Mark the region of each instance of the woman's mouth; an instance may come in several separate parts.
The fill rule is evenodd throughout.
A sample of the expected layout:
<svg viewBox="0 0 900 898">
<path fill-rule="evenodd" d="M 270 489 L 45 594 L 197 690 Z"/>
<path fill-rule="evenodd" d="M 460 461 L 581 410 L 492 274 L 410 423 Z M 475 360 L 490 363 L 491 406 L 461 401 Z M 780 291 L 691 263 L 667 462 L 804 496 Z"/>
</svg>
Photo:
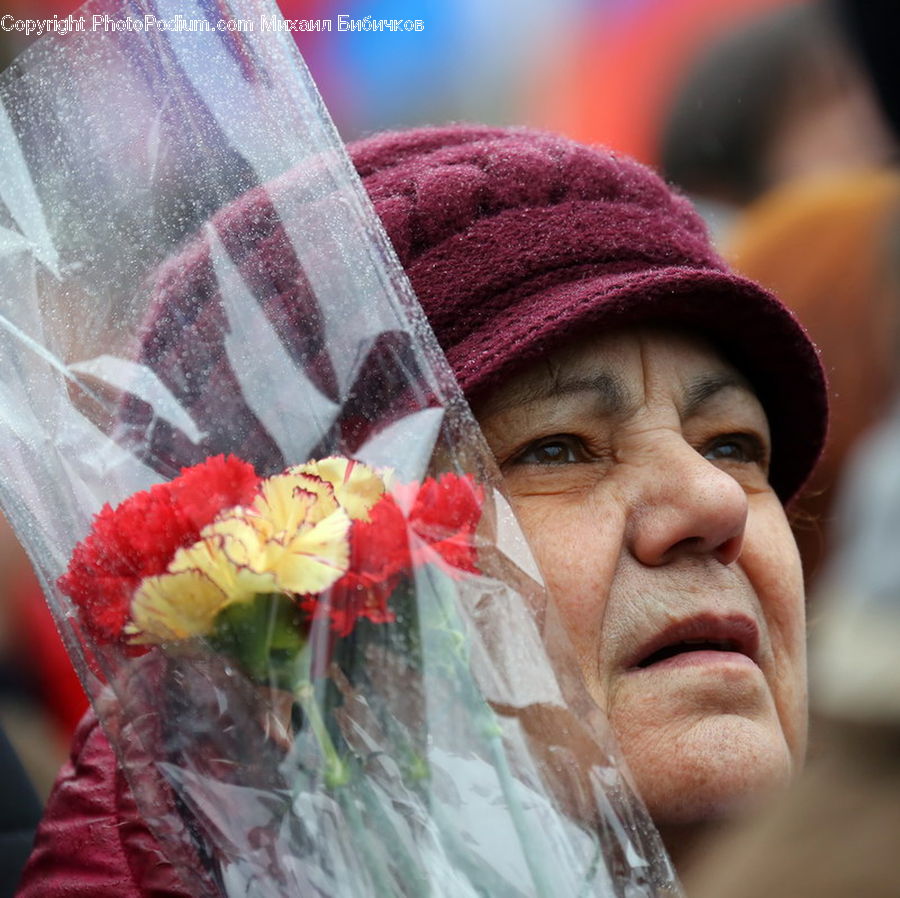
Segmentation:
<svg viewBox="0 0 900 898">
<path fill-rule="evenodd" d="M 645 643 L 635 655 L 628 667 L 632 669 L 641 669 L 727 662 L 757 663 L 759 632 L 754 620 L 744 615 L 732 615 L 700 614 L 669 625 Z"/>
</svg>

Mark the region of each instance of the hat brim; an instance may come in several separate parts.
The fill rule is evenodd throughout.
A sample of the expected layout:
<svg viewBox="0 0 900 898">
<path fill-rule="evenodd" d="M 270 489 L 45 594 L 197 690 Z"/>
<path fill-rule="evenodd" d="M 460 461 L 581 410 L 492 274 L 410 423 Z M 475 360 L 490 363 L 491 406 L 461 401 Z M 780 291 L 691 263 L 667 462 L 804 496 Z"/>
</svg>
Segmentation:
<svg viewBox="0 0 900 898">
<path fill-rule="evenodd" d="M 589 276 L 568 281 L 511 302 L 505 315 L 495 313 L 447 353 L 464 393 L 473 401 L 524 367 L 566 344 L 613 328 L 642 325 L 665 326 L 695 332 L 709 340 L 725 358 L 747 377 L 766 411 L 772 436 L 771 485 L 784 503 L 791 501 L 807 480 L 823 448 L 827 426 L 827 386 L 817 350 L 795 317 L 771 294 L 754 282 L 721 270 L 672 267 Z"/>
</svg>

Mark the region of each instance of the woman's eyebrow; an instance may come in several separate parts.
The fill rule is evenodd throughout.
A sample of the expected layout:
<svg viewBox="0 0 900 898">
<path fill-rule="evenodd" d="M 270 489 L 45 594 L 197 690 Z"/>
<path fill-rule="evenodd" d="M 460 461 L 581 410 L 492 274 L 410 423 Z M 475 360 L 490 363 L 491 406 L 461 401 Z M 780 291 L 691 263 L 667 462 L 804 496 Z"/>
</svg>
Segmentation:
<svg viewBox="0 0 900 898">
<path fill-rule="evenodd" d="M 684 392 L 684 401 L 682 417 L 687 418 L 698 412 L 701 407 L 709 400 L 723 390 L 731 388 L 737 388 L 753 396 L 756 394 L 745 379 L 736 372 L 718 372 L 698 377 L 691 381 Z"/>
<path fill-rule="evenodd" d="M 537 384 L 524 385 L 513 393 L 496 411 L 503 410 L 516 406 L 525 406 L 536 403 L 581 394 L 590 394 L 598 403 L 600 413 L 608 415 L 620 414 L 628 409 L 632 403 L 627 391 L 620 378 L 610 372 L 601 372 L 587 376 L 563 376 L 545 380 Z"/>
</svg>

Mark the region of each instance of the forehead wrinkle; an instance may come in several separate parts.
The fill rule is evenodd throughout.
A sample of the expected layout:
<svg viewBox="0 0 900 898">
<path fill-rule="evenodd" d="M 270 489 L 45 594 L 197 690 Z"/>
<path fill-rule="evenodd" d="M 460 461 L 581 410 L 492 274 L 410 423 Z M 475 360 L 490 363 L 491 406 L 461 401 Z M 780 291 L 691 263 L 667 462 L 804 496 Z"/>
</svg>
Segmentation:
<svg viewBox="0 0 900 898">
<path fill-rule="evenodd" d="M 725 371 L 702 375 L 693 379 L 684 390 L 682 417 L 687 418 L 698 413 L 704 404 L 721 392 L 728 389 L 739 389 L 755 397 L 755 393 L 747 381 L 736 371 Z"/>
</svg>

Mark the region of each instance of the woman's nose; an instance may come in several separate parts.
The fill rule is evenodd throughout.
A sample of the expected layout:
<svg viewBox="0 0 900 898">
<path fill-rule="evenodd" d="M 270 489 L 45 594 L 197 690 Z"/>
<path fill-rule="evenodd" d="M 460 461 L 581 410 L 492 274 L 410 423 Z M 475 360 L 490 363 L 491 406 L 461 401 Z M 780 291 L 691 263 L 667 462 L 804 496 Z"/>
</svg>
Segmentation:
<svg viewBox="0 0 900 898">
<path fill-rule="evenodd" d="M 748 510 L 747 494 L 736 479 L 705 458 L 681 438 L 641 473 L 640 483 L 634 495 L 628 533 L 632 553 L 642 563 L 649 566 L 660 566 L 688 556 L 709 556 L 724 564 L 733 563 L 741 554 Z"/>
</svg>

